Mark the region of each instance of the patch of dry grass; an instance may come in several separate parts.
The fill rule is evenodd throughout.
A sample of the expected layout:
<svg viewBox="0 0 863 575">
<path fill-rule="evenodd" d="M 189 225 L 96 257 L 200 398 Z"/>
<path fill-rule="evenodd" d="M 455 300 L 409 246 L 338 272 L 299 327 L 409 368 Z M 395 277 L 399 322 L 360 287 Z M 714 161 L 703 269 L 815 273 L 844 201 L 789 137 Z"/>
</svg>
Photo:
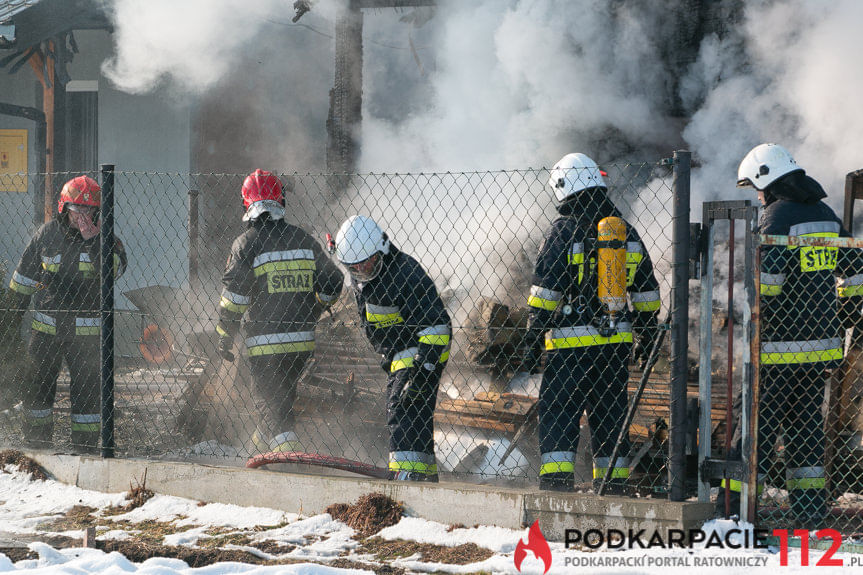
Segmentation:
<svg viewBox="0 0 863 575">
<path fill-rule="evenodd" d="M 333 518 L 347 524 L 356 531 L 359 537 L 368 537 L 377 533 L 382 529 L 397 524 L 403 515 L 404 509 L 402 504 L 381 493 L 372 493 L 360 497 L 356 503 L 352 505 L 342 503 L 330 505 L 326 510 Z"/>
<path fill-rule="evenodd" d="M 0 469 L 5 470 L 6 465 L 11 465 L 16 467 L 21 471 L 30 475 L 31 479 L 36 480 L 46 480 L 48 476 L 44 469 L 34 460 L 26 456 L 21 452 L 16 450 L 8 449 L 0 451 Z"/>
<path fill-rule="evenodd" d="M 480 547 L 473 543 L 469 543 L 451 547 L 398 539 L 394 540 L 385 540 L 379 537 L 374 537 L 364 540 L 359 551 L 374 554 L 379 561 L 387 561 L 419 554 L 422 562 L 430 562 L 462 565 L 484 561 L 494 554 L 491 550 Z"/>
</svg>

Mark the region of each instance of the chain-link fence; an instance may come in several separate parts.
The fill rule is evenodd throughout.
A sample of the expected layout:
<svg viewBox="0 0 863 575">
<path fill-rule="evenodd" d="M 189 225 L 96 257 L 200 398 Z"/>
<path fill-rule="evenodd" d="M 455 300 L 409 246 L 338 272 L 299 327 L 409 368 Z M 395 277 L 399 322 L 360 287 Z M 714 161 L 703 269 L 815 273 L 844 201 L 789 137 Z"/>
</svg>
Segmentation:
<svg viewBox="0 0 863 575">
<path fill-rule="evenodd" d="M 547 170 L 419 174 L 281 175 L 286 201 L 284 221 L 305 231 L 249 236 L 241 192 L 246 174 L 113 173 L 115 264 L 113 407 L 111 413 L 116 455 L 244 464 L 249 457 L 278 449 L 322 456 L 305 462 L 353 465 L 324 458 L 342 458 L 391 469 L 418 469 L 415 454 L 400 462 L 392 453 L 431 451 L 411 439 L 413 425 L 432 411 L 404 408 L 395 422 L 393 401 L 418 381 L 419 364 L 400 380 L 396 364 L 414 355 L 435 323 L 409 319 L 423 316 L 407 303 L 426 273 L 438 293 L 419 294 L 417 306 L 434 306 L 438 296 L 452 330 L 424 340 L 450 357 L 435 366 L 441 381 L 425 380 L 432 396 L 435 463 L 441 476 L 510 484 L 532 483 L 549 462 L 575 478 L 576 487 L 590 488 L 593 479 L 625 477 L 642 492 L 666 491 L 671 387 L 667 345 L 660 352 L 612 470 L 607 464 L 630 399 L 642 381 L 644 356 L 633 358 L 632 347 L 648 347 L 660 332 L 654 324 L 637 325 L 638 315 L 666 318 L 671 284 L 672 165 L 667 163 L 607 165 L 608 196 L 636 234 L 606 247 L 622 254 L 628 303 L 617 315 L 617 330 L 597 332 L 591 318 L 567 323 L 568 333 L 538 341 L 550 357 L 568 357 L 550 376 L 551 359 L 525 362 L 529 315 L 548 310 L 549 292 L 565 292 L 596 276 L 599 244 L 581 241 L 581 252 L 569 245 L 561 256 L 572 286 L 535 285 L 534 271 L 545 233 L 558 216 Z M 96 448 L 106 413 L 100 411 L 100 234 L 84 239 L 98 217 L 74 206 L 93 203 L 75 195 L 60 216 L 56 199 L 63 183 L 82 174 L 2 176 L 6 226 L 0 231 L 6 287 L 2 362 L 5 442 L 81 452 Z M 385 295 L 364 292 L 360 311 L 346 268 L 329 263 L 325 238 L 355 213 L 370 216 L 384 229 L 391 246 L 419 262 L 419 275 L 390 275 Z M 393 326 L 377 316 L 392 314 L 408 357 L 390 354 L 383 363 L 370 342 Z M 560 420 L 552 432 L 539 404 L 544 378 L 555 380 Z M 560 459 L 539 443 L 557 433 L 569 435 L 576 456 Z M 328 264 L 346 277 L 341 293 L 327 294 L 321 275 Z M 223 284 L 223 274 L 241 259 L 246 267 Z M 572 304 L 565 293 L 558 296 L 557 319 Z M 226 334 L 235 338 L 232 349 L 219 342 Z M 244 329 L 233 330 L 244 313 Z M 35 230 L 49 216 L 53 223 Z M 689 395 L 697 397 L 694 377 Z"/>
<path fill-rule="evenodd" d="M 841 247 L 829 244 L 840 235 L 840 224 L 829 217 L 818 218 L 809 216 L 791 225 L 789 236 L 760 235 L 760 338 L 757 453 L 761 503 L 759 514 L 763 522 L 784 523 L 794 522 L 802 527 L 829 524 L 856 531 L 863 527 L 859 458 L 860 434 L 853 427 L 860 395 L 854 366 L 859 348 L 859 320 L 863 295 L 863 257 L 856 239 Z M 851 328 L 848 351 L 846 358 L 845 328 Z"/>
<path fill-rule="evenodd" d="M 706 273 L 701 286 L 712 293 L 712 303 L 702 300 L 701 327 L 701 384 L 702 500 L 707 500 L 707 477 L 722 478 L 717 500 L 717 510 L 750 516 L 748 490 L 760 525 L 768 527 L 809 529 L 834 528 L 846 534 L 858 534 L 863 526 L 863 485 L 860 481 L 861 429 L 859 415 L 861 374 L 857 365 L 860 347 L 860 313 L 863 300 L 863 260 L 858 239 L 839 239 L 840 225 L 832 214 L 814 209 L 794 214 L 798 221 L 775 223 L 775 219 L 756 225 L 758 208 L 742 202 L 711 202 L 704 205 Z M 731 220 L 728 243 L 713 244 L 713 228 L 718 220 Z M 743 220 L 743 257 L 734 262 L 734 220 Z M 774 231 L 788 225 L 788 235 L 758 235 L 758 231 Z M 742 281 L 746 293 L 734 295 L 735 272 Z M 714 362 L 716 369 L 708 376 L 715 350 L 726 357 Z M 736 329 L 733 300 L 742 308 Z M 728 289 L 728 300 L 716 302 L 718 292 Z M 705 461 L 711 450 L 726 460 Z M 758 469 L 750 477 L 745 469 Z"/>
</svg>

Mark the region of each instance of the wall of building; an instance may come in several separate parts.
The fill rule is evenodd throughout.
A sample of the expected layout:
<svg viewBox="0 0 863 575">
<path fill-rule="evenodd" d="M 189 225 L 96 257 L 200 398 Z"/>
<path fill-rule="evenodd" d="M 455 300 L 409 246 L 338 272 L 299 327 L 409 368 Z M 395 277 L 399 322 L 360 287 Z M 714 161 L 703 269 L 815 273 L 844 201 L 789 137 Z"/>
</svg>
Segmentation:
<svg viewBox="0 0 863 575">
<path fill-rule="evenodd" d="M 101 73 L 101 63 L 113 53 L 111 34 L 103 31 L 77 31 L 75 36 L 79 49 L 68 69 L 74 89 L 98 89 L 98 164 L 112 163 L 118 172 L 115 188 L 117 234 L 124 242 L 129 258 L 128 272 L 118 281 L 117 308 L 131 310 L 135 307 L 121 294 L 125 291 L 157 284 L 185 288 L 187 282 L 188 234 L 187 230 L 188 174 L 190 170 L 190 103 L 175 98 L 163 91 L 139 95 L 127 94 L 114 89 Z M 0 212 L 5 223 L 0 229 L 0 261 L 7 262 L 5 278 L 7 284 L 21 254 L 33 231 L 33 187 L 31 183 L 27 193 L 6 193 Z M 41 88 L 30 67 L 25 66 L 0 82 L 0 102 L 41 108 Z M 118 353 L 134 354 L 140 331 L 141 316 L 122 314 L 118 321 Z M 0 115 L 0 128 L 28 128 L 28 170 L 36 171 L 35 126 L 32 121 Z M 67 166 L 70 171 L 78 171 L 81 167 Z M 152 171 L 170 175 L 153 176 Z M 65 179 L 75 174 L 63 175 L 58 178 Z"/>
</svg>

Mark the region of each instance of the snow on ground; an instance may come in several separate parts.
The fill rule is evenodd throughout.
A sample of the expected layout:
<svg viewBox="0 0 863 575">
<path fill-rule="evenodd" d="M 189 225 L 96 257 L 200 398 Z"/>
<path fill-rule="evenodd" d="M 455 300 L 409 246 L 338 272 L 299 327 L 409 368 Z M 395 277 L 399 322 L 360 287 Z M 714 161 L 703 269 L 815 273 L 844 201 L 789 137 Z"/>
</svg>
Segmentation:
<svg viewBox="0 0 863 575">
<path fill-rule="evenodd" d="M 256 526 L 273 526 L 298 520 L 299 515 L 265 508 L 251 507 L 243 508 L 235 505 L 212 503 L 202 506 L 195 501 L 177 497 L 162 495 L 156 495 L 142 506 L 122 515 L 113 516 L 113 520 L 127 520 L 133 522 L 148 520 L 163 520 L 167 518 L 180 518 L 175 521 L 178 526 L 188 525 L 233 527 L 240 529 L 250 529 Z"/>
<path fill-rule="evenodd" d="M 84 575 L 94 573 L 165 575 L 277 575 L 319 575 L 380 572 L 499 573 L 519 575 L 512 558 L 519 540 L 527 540 L 527 530 L 513 530 L 490 526 L 453 527 L 410 516 L 377 534 L 384 541 L 399 540 L 452 548 L 471 543 L 492 552 L 486 560 L 464 565 L 424 562 L 420 553 L 381 558 L 355 538 L 353 529 L 325 514 L 304 517 L 276 510 L 199 502 L 158 494 L 138 508 L 122 515 L 99 515 L 98 541 L 128 541 L 136 536 L 136 528 L 146 522 L 172 525 L 178 529 L 161 537 L 161 545 L 201 546 L 219 537 L 228 537 L 220 549 L 244 550 L 264 559 L 292 560 L 296 563 L 265 566 L 234 562 L 222 562 L 192 569 L 182 559 L 152 558 L 136 564 L 119 553 L 78 547 L 56 548 L 42 541 L 29 542 L 29 548 L 38 558 L 13 561 L 0 553 L 0 573 L 16 573 Z M 723 550 L 714 548 L 609 550 L 587 551 L 565 548 L 562 543 L 551 543 L 552 563 L 549 573 L 633 573 L 664 575 L 706 573 L 727 575 L 769 573 L 808 574 L 824 552 L 810 551 L 810 567 L 802 567 L 799 549 L 789 551 L 789 566 L 781 566 L 778 549 Z M 41 523 L 60 517 L 74 506 L 87 506 L 102 510 L 125 503 L 125 494 L 105 494 L 84 490 L 52 481 L 36 481 L 17 471 L 0 474 L 0 538 L 7 540 L 19 537 L 32 540 L 36 534 L 49 535 Z M 862 557 L 838 552 L 833 558 L 844 560 L 846 567 L 816 567 L 817 574 L 853 572 L 852 557 L 860 564 Z M 529 552 L 522 565 L 522 575 L 542 574 L 544 565 Z M 723 535 L 737 526 L 733 521 L 710 521 L 703 528 Z M 350 567 L 330 565 L 335 559 L 350 561 Z M 709 566 L 710 561 L 734 562 L 738 564 Z M 66 532 L 70 537 L 83 537 L 83 530 Z M 236 534 L 238 543 L 229 539 Z"/>
</svg>

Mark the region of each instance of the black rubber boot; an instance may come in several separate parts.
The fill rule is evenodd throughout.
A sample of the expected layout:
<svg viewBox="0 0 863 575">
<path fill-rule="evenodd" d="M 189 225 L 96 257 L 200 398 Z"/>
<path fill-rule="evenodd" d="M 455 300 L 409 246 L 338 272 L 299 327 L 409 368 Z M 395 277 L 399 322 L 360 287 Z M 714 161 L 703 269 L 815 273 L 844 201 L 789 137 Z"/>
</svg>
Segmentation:
<svg viewBox="0 0 863 575">
<path fill-rule="evenodd" d="M 98 455 L 100 451 L 99 447 L 100 431 L 71 431 L 71 439 L 73 451 L 83 454 Z"/>
<path fill-rule="evenodd" d="M 45 419 L 33 420 L 25 417 L 22 427 L 24 442 L 27 447 L 37 449 L 46 449 L 52 447 L 53 443 L 53 432 L 54 426 L 53 419 Z"/>
<path fill-rule="evenodd" d="M 615 478 L 607 481 L 603 496 L 619 496 L 632 497 L 634 494 L 634 490 L 627 479 L 621 478 Z M 593 484 L 594 492 L 598 493 L 603 479 L 594 479 Z"/>
<path fill-rule="evenodd" d="M 437 483 L 439 480 L 438 474 L 427 474 L 415 471 L 398 471 L 392 470 L 389 471 L 388 480 L 393 481 L 402 481 L 425 482 Z"/>
<path fill-rule="evenodd" d="M 572 473 L 564 472 L 557 472 L 540 475 L 539 486 L 540 490 L 549 491 L 566 492 L 570 492 L 574 491 L 574 477 Z"/>
<path fill-rule="evenodd" d="M 824 528 L 824 522 L 828 515 L 827 498 L 827 493 L 826 489 L 793 489 L 789 491 L 789 498 L 791 510 L 794 516 L 797 528 L 812 530 Z"/>
<path fill-rule="evenodd" d="M 714 511 L 715 517 L 722 518 L 726 518 L 725 509 L 725 489 L 720 487 L 717 497 Z M 736 491 L 730 491 L 730 507 L 729 516 L 740 516 L 740 493 Z"/>
</svg>

